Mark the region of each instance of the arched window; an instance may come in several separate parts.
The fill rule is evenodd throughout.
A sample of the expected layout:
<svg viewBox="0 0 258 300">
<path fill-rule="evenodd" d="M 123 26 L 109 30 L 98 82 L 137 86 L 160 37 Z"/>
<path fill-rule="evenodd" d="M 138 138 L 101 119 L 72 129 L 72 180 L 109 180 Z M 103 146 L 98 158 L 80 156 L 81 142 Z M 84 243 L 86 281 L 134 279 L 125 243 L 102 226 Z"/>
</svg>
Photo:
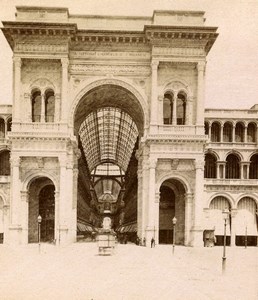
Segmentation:
<svg viewBox="0 0 258 300">
<path fill-rule="evenodd" d="M 5 138 L 5 123 L 4 119 L 0 118 L 0 138 Z"/>
<path fill-rule="evenodd" d="M 12 118 L 8 118 L 7 123 L 7 132 L 11 131 L 12 127 Z"/>
<path fill-rule="evenodd" d="M 237 123 L 235 129 L 235 141 L 238 142 L 244 142 L 244 125 L 241 123 Z"/>
<path fill-rule="evenodd" d="M 186 104 L 186 98 L 184 94 L 183 93 L 179 93 L 177 99 L 177 125 L 184 125 L 185 123 Z"/>
<path fill-rule="evenodd" d="M 10 174 L 10 151 L 6 150 L 5 150 L 0 153 L 0 175 L 3 176 L 9 176 Z"/>
<path fill-rule="evenodd" d="M 172 124 L 173 108 L 173 94 L 169 93 L 165 93 L 163 103 L 163 118 L 164 124 Z"/>
<path fill-rule="evenodd" d="M 220 124 L 216 122 L 214 122 L 213 124 L 212 122 L 211 131 L 211 141 L 214 142 L 220 142 Z"/>
<path fill-rule="evenodd" d="M 249 179 L 258 179 L 258 154 L 255 154 L 251 157 L 250 162 L 249 175 Z"/>
<path fill-rule="evenodd" d="M 47 90 L 45 94 L 45 121 L 48 122 L 54 122 L 55 104 L 55 99 L 54 92 L 51 90 Z"/>
<path fill-rule="evenodd" d="M 223 141 L 226 142 L 232 142 L 233 128 L 232 124 L 228 122 L 227 121 L 224 125 L 223 130 Z"/>
<path fill-rule="evenodd" d="M 217 171 L 216 164 L 216 158 L 213 154 L 209 154 L 209 153 L 205 155 L 205 162 L 204 177 L 207 178 L 216 178 L 216 169 Z"/>
<path fill-rule="evenodd" d="M 256 133 L 257 129 L 256 128 L 256 124 L 252 123 L 249 123 L 247 129 L 247 141 L 253 143 L 257 142 L 256 141 Z"/>
<path fill-rule="evenodd" d="M 32 92 L 31 100 L 32 112 L 32 122 L 40 122 L 41 110 L 41 92 L 38 90 L 36 90 Z"/>
<path fill-rule="evenodd" d="M 237 155 L 231 154 L 227 156 L 226 161 L 226 178 L 229 179 L 239 179 L 240 177 L 240 160 Z"/>
</svg>

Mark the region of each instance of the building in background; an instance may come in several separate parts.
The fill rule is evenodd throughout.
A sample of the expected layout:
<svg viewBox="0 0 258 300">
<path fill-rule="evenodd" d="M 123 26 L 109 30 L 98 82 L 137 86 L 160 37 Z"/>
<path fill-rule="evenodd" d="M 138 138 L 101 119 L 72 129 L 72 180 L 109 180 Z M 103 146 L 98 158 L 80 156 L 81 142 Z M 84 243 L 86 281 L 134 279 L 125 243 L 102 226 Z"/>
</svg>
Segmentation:
<svg viewBox="0 0 258 300">
<path fill-rule="evenodd" d="M 258 169 L 257 130 L 258 110 L 256 106 L 246 110 L 220 110 L 204 108 L 204 92 L 206 57 L 217 37 L 216 28 L 204 26 L 204 11 L 154 11 L 153 17 L 123 17 L 70 15 L 67 8 L 23 7 L 19 6 L 14 22 L 3 22 L 2 30 L 13 52 L 13 106 L 0 106 L 0 227 L 1 239 L 7 244 L 26 244 L 38 241 L 38 216 L 42 216 L 41 235 L 43 241 L 64 244 L 75 242 L 78 233 L 91 234 L 101 226 L 104 217 L 111 217 L 113 227 L 121 237 L 146 239 L 148 247 L 153 237 L 159 243 L 172 243 L 173 229 L 172 218 L 176 217 L 176 243 L 189 246 L 202 246 L 204 230 L 214 230 L 218 244 L 222 244 L 223 224 L 222 211 L 227 208 L 230 212 L 227 229 L 228 243 L 241 246 L 246 236 L 249 245 L 257 245 Z"/>
</svg>

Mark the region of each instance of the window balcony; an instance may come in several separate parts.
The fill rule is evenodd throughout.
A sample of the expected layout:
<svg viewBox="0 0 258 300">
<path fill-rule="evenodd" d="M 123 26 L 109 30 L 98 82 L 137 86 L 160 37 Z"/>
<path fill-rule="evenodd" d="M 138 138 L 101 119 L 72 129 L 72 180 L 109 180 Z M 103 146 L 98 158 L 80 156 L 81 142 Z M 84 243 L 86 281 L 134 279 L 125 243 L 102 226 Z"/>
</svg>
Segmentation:
<svg viewBox="0 0 258 300">
<path fill-rule="evenodd" d="M 19 134 L 20 135 L 25 136 L 38 135 L 38 136 L 46 134 L 51 135 L 67 135 L 68 129 L 68 128 L 67 124 L 56 123 L 50 122 L 25 122 L 23 123 L 13 123 L 12 127 L 12 131 L 8 133 L 8 137 L 16 136 L 18 132 Z"/>
<path fill-rule="evenodd" d="M 224 179 L 208 178 L 204 178 L 204 184 L 207 185 L 231 185 L 238 186 L 257 186 L 258 184 L 258 179 Z"/>
<path fill-rule="evenodd" d="M 184 136 L 199 135 L 204 135 L 204 128 L 203 126 L 185 125 L 158 125 L 158 130 L 157 134 L 164 135 L 180 135 Z"/>
</svg>

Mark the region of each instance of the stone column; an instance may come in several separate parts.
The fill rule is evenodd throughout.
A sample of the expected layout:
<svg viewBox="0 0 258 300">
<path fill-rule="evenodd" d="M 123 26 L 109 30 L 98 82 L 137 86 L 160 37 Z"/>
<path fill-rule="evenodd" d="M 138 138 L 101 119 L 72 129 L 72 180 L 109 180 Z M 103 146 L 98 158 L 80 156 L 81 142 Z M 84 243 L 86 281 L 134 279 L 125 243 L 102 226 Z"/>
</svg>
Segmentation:
<svg viewBox="0 0 258 300">
<path fill-rule="evenodd" d="M 155 174 L 157 161 L 153 159 L 150 159 L 149 170 L 148 194 L 148 198 L 147 217 L 146 238 L 146 245 L 150 247 L 151 245 L 151 239 L 154 238 L 154 234 L 155 234 L 154 230 L 155 224 L 155 185 Z"/>
<path fill-rule="evenodd" d="M 73 175 L 74 177 L 73 170 L 73 158 L 68 156 L 69 157 L 63 156 L 59 157 L 60 169 L 60 186 L 59 209 L 59 232 L 60 236 L 59 239 L 61 244 L 66 244 L 70 243 L 75 242 L 76 238 L 76 208 L 73 208 L 73 186 L 74 180 Z"/>
<path fill-rule="evenodd" d="M 190 245 L 190 233 L 192 217 L 192 208 L 193 194 L 191 193 L 186 193 L 185 196 L 185 236 L 184 245 L 186 246 Z"/>
<path fill-rule="evenodd" d="M 67 121 L 67 116 L 68 98 L 67 100 L 68 92 L 68 68 L 69 62 L 68 58 L 63 58 L 61 59 L 62 69 L 62 92 L 61 111 L 61 118 L 62 122 L 66 123 Z"/>
<path fill-rule="evenodd" d="M 220 130 L 220 142 L 223 142 L 224 138 L 223 139 L 223 134 L 224 124 L 222 124 Z"/>
<path fill-rule="evenodd" d="M 61 157 L 59 158 L 60 170 L 60 184 L 59 211 L 59 240 L 60 244 L 66 244 L 68 241 L 68 226 L 67 222 L 68 222 L 66 215 L 67 205 L 67 195 L 68 197 L 67 191 L 68 183 L 67 185 L 66 168 L 66 159 L 65 157 Z"/>
<path fill-rule="evenodd" d="M 220 177 L 220 165 L 217 160 L 216 167 L 216 171 L 217 175 L 216 173 L 216 178 L 219 179 Z"/>
<path fill-rule="evenodd" d="M 56 242 L 59 246 L 61 242 L 61 234 L 60 227 L 61 229 L 60 220 L 60 204 L 59 206 L 60 200 L 60 194 L 58 190 L 55 190 L 55 238 Z"/>
<path fill-rule="evenodd" d="M 204 161 L 202 160 L 196 160 L 195 163 L 195 191 L 193 213 L 193 217 L 194 221 L 192 229 L 192 235 L 193 233 L 192 240 L 192 245 L 195 246 L 203 246 L 202 233 L 203 229 L 202 227 L 203 221 L 202 223 L 203 211 L 203 200 L 204 178 Z"/>
<path fill-rule="evenodd" d="M 25 93 L 24 96 L 24 110 L 23 110 L 26 122 L 32 122 L 32 114 L 31 99 L 31 95 L 29 93 Z"/>
<path fill-rule="evenodd" d="M 217 175 L 217 178 L 221 179 L 225 179 L 225 168 L 226 162 L 222 161 L 218 161 L 217 164 L 218 167 L 219 165 L 219 175 Z M 220 170 L 222 166 L 222 175 L 221 177 Z"/>
<path fill-rule="evenodd" d="M 236 234 L 235 229 L 236 225 L 235 222 L 235 218 L 237 213 L 237 209 L 231 209 L 231 245 L 230 243 L 231 247 L 235 247 L 236 245 Z"/>
<path fill-rule="evenodd" d="M 21 212 L 22 216 L 21 220 L 22 232 L 22 244 L 28 244 L 28 218 L 29 210 L 28 205 L 29 195 L 28 191 L 21 191 Z"/>
<path fill-rule="evenodd" d="M 159 95 L 158 98 L 158 108 L 159 106 L 158 113 L 158 125 L 163 125 L 164 123 L 163 109 L 163 105 L 164 97 L 163 95 Z"/>
<path fill-rule="evenodd" d="M 56 93 L 58 94 L 55 94 L 55 111 L 54 122 L 60 122 L 60 109 L 61 97 L 60 93 Z"/>
<path fill-rule="evenodd" d="M 205 61 L 200 61 L 202 62 L 198 62 L 197 66 L 198 74 L 198 83 L 197 100 L 196 119 L 196 125 L 201 126 L 203 126 L 204 122 L 204 81 L 205 63 L 206 65 Z"/>
<path fill-rule="evenodd" d="M 213 124 L 209 123 L 208 132 L 208 136 L 210 142 L 211 140 L 211 129 L 212 125 Z"/>
<path fill-rule="evenodd" d="M 142 240 L 144 237 L 144 232 L 143 228 L 145 227 L 143 224 L 145 206 L 145 202 L 143 198 L 143 178 L 142 159 L 138 156 L 137 155 L 138 163 L 138 168 L 137 173 L 138 181 L 137 200 L 137 234 Z"/>
<path fill-rule="evenodd" d="M 46 95 L 44 94 L 45 95 L 41 95 L 41 114 L 40 121 L 41 123 L 45 123 L 46 119 L 45 121 L 45 99 Z"/>
<path fill-rule="evenodd" d="M 157 94 L 157 84 L 158 68 L 159 62 L 157 61 L 152 61 L 151 66 L 152 70 L 152 74 L 151 81 L 152 79 L 151 85 L 152 83 L 151 90 L 151 120 L 150 122 L 151 126 L 157 126 L 157 115 L 158 111 Z"/>
<path fill-rule="evenodd" d="M 173 99 L 173 110 L 172 121 L 172 125 L 175 125 L 173 126 L 177 125 L 177 92 L 176 95 Z"/>
<path fill-rule="evenodd" d="M 188 125 L 192 125 L 192 113 L 193 101 L 193 97 L 188 97 L 188 98 L 186 102 L 186 123 L 184 124 Z"/>
<path fill-rule="evenodd" d="M 244 143 L 247 143 L 247 125 L 245 125 L 244 132 Z"/>
<path fill-rule="evenodd" d="M 10 216 L 10 225 L 9 229 L 10 237 L 10 243 L 15 244 L 19 244 L 21 241 L 20 237 L 21 229 L 21 209 L 20 188 L 20 184 L 21 186 L 19 175 L 20 161 L 20 157 L 15 155 L 12 155 L 10 160 L 11 164 L 11 178 L 10 193 L 11 197 Z"/>
<path fill-rule="evenodd" d="M 250 168 L 250 162 L 248 162 L 246 163 L 247 169 L 246 179 L 250 179 L 250 174 L 249 176 Z"/>
<path fill-rule="evenodd" d="M 20 88 L 21 82 L 21 68 L 22 62 L 20 57 L 13 57 L 13 89 L 14 93 L 13 110 L 13 122 L 20 122 L 20 117 L 21 119 L 20 112 L 20 94 L 21 86 Z"/>
<path fill-rule="evenodd" d="M 155 220 L 154 229 L 154 237 L 156 244 L 156 246 L 159 242 L 159 208 L 160 196 L 160 192 L 156 192 L 155 194 L 155 198 L 154 211 L 155 217 L 154 222 Z"/>
<path fill-rule="evenodd" d="M 234 123 L 233 127 L 232 140 L 233 143 L 235 143 L 235 132 L 236 126 Z"/>
</svg>

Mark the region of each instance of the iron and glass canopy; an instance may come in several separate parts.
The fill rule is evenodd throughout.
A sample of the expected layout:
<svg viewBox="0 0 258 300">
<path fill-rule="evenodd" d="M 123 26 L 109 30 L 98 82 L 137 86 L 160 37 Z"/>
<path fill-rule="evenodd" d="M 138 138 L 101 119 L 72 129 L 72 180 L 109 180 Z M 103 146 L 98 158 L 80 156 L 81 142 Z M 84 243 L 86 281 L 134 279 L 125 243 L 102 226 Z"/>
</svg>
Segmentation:
<svg viewBox="0 0 258 300">
<path fill-rule="evenodd" d="M 111 167 L 110 162 L 122 169 L 123 172 L 126 172 L 138 135 L 138 130 L 136 125 L 130 115 L 118 108 L 114 107 L 104 107 L 96 110 L 89 114 L 81 125 L 79 131 L 79 133 L 83 148 L 90 172 L 97 168 L 96 171 L 98 173 L 106 169 L 106 175 L 111 175 L 111 171 L 118 172 L 118 167 Z M 109 165 L 105 165 L 105 163 L 109 163 Z M 102 165 L 101 168 L 97 166 Z"/>
</svg>

